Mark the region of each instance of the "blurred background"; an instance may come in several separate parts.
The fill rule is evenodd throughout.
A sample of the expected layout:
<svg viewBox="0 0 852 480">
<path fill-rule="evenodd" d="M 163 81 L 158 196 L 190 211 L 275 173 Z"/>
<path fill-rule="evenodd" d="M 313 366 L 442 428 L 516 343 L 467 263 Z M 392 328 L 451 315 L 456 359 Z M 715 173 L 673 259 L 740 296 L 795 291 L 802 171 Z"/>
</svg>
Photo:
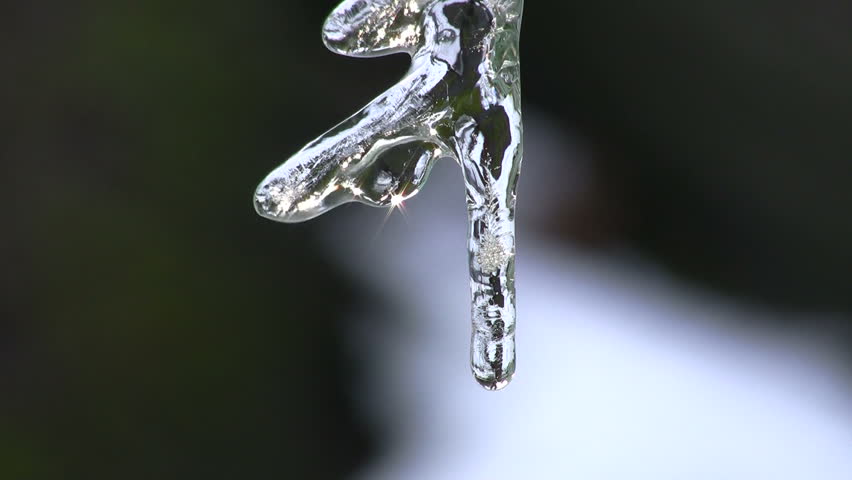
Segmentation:
<svg viewBox="0 0 852 480">
<path fill-rule="evenodd" d="M 255 216 L 250 199 L 257 183 L 281 161 L 397 81 L 407 68 L 407 56 L 362 60 L 334 56 L 321 44 L 319 30 L 335 0 L 165 1 L 13 1 L 0 3 L 0 195 L 6 206 L 0 239 L 0 479 L 426 478 L 692 478 L 852 478 L 852 99 L 852 3 L 827 0 L 527 2 L 522 49 L 528 151 L 519 194 L 518 283 L 518 378 L 504 393 L 481 392 L 467 369 L 468 318 L 463 187 L 455 165 L 441 165 L 422 194 L 406 203 L 406 215 L 348 205 L 305 225 L 278 225 Z"/>
</svg>

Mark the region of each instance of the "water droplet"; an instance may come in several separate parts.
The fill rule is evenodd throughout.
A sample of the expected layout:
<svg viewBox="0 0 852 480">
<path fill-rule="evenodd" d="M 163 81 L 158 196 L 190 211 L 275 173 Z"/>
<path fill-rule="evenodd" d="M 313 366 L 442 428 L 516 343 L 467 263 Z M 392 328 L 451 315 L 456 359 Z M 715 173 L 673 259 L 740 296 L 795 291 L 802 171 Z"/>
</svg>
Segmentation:
<svg viewBox="0 0 852 480">
<path fill-rule="evenodd" d="M 449 29 L 445 29 L 440 31 L 436 39 L 440 43 L 448 43 L 454 41 L 456 37 L 455 31 Z"/>
</svg>

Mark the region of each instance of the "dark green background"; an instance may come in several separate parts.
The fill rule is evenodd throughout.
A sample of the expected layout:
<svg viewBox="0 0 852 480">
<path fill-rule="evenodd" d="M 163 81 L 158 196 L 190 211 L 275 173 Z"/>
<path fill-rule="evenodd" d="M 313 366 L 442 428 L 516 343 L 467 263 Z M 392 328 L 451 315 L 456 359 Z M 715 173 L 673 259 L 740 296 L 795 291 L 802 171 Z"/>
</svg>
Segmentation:
<svg viewBox="0 0 852 480">
<path fill-rule="evenodd" d="M 360 366 L 345 354 L 338 327 L 343 315 L 367 300 L 313 245 L 316 225 L 333 221 L 340 211 L 306 225 L 284 226 L 261 220 L 252 210 L 251 195 L 257 182 L 292 152 L 395 82 L 406 69 L 405 56 L 361 61 L 332 55 L 320 44 L 319 29 L 334 1 L 30 1 L 0 3 L 0 193 L 4 207 L 0 242 L 0 479 L 340 478 L 382 445 L 352 414 Z M 852 294 L 852 10 L 850 2 L 729 0 L 710 2 L 657 1 L 541 2 L 528 0 L 522 48 L 525 104 L 547 112 L 591 146 L 595 183 L 584 201 L 552 219 L 551 234 L 594 250 L 630 244 L 687 280 L 778 309 L 837 313 L 833 320 L 805 326 L 848 341 Z"/>
</svg>

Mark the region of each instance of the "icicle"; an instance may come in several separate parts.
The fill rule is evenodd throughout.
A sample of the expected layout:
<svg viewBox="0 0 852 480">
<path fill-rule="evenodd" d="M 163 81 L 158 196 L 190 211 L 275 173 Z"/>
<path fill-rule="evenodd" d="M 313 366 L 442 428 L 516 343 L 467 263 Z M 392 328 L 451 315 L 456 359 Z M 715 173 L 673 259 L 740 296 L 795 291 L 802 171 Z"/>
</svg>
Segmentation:
<svg viewBox="0 0 852 480">
<path fill-rule="evenodd" d="M 394 207 L 419 192 L 438 158 L 452 157 L 463 167 L 469 216 L 469 257 L 472 297 L 472 369 L 477 380 L 490 391 L 507 386 L 515 370 L 515 299 L 514 276 L 515 236 L 514 224 L 516 188 L 522 157 L 522 127 L 518 48 L 523 0 L 347 0 L 335 9 L 325 23 L 322 36 L 329 49 L 340 54 L 357 57 L 372 57 L 402 52 L 412 55 L 412 67 L 401 81 L 350 118 L 312 142 L 270 174 L 255 191 L 255 207 L 260 215 L 283 223 L 309 220 L 343 203 L 355 201 L 382 207 Z"/>
</svg>

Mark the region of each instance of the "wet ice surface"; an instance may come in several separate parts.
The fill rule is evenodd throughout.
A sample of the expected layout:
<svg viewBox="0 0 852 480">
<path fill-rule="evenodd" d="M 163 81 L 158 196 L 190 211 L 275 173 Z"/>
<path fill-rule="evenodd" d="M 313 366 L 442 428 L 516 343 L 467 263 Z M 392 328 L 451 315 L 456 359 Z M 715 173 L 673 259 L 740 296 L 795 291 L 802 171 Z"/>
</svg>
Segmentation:
<svg viewBox="0 0 852 480">
<path fill-rule="evenodd" d="M 847 480 L 852 477 L 852 390 L 830 343 L 801 331 L 744 330 L 736 325 L 761 325 L 760 318 L 790 315 L 721 299 L 684 286 L 645 263 L 623 255 L 594 256 L 536 238 L 528 218 L 552 214 L 553 192 L 568 178 L 581 178 L 577 171 L 555 168 L 572 162 L 564 147 L 552 143 L 566 134 L 551 130 L 528 114 L 528 158 L 540 168 L 528 170 L 521 181 L 525 197 L 518 223 L 525 254 L 517 259 L 524 321 L 521 371 L 500 396 L 485 396 L 456 366 L 468 353 L 459 338 L 467 329 L 456 320 L 465 313 L 470 299 L 454 285 L 467 276 L 462 252 L 449 250 L 424 262 L 411 263 L 414 252 L 431 252 L 436 244 L 451 245 L 462 237 L 467 218 L 456 208 L 465 188 L 451 165 L 439 165 L 433 173 L 435 182 L 407 207 L 406 218 L 396 211 L 378 236 L 358 234 L 365 228 L 379 229 L 383 214 L 354 208 L 337 214 L 324 239 L 330 254 L 387 302 L 349 320 L 351 342 L 365 364 L 357 395 L 388 448 L 356 478 L 366 480 L 542 479 L 633 480 L 687 479 L 694 480 Z M 339 238 L 353 238 L 353 242 L 341 246 Z"/>
<path fill-rule="evenodd" d="M 472 302 L 471 366 L 476 379 L 488 390 L 500 389 L 509 383 L 515 369 L 515 292 L 514 281 L 516 188 L 523 152 L 518 44 L 523 0 L 347 0 L 333 11 L 322 30 L 327 48 L 346 56 L 367 57 L 403 52 L 412 56 L 412 67 L 401 81 L 350 118 L 312 142 L 269 175 L 255 191 L 255 208 L 261 216 L 280 222 L 306 221 L 344 203 L 353 202 L 392 208 L 419 192 L 438 158 L 453 158 L 462 168 L 469 221 L 468 261 Z M 411 261 L 430 261 L 426 252 Z"/>
</svg>

